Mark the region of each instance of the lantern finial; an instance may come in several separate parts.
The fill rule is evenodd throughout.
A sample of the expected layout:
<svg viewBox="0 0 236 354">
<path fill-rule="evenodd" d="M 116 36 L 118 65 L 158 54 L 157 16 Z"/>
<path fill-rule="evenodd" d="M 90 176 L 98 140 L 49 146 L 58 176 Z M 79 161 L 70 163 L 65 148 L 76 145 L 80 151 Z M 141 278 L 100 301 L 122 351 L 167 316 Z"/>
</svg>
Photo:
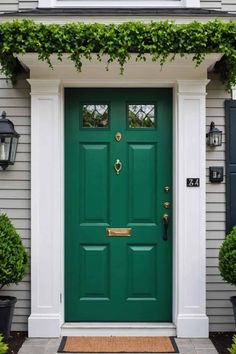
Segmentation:
<svg viewBox="0 0 236 354">
<path fill-rule="evenodd" d="M 1 117 L 2 115 L 2 119 L 6 119 L 6 113 L 7 112 L 3 111 Z"/>
</svg>

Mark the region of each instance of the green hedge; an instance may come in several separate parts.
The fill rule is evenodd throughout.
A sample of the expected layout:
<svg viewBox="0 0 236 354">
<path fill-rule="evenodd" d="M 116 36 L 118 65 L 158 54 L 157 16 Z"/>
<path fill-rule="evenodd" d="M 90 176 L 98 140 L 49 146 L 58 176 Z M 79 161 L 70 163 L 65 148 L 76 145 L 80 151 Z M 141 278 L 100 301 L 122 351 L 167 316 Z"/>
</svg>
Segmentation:
<svg viewBox="0 0 236 354">
<path fill-rule="evenodd" d="M 227 282 L 231 284 L 236 286 L 236 226 L 234 226 L 231 231 L 226 237 L 224 241 L 221 246 L 219 253 L 219 267 L 220 273 L 223 279 Z"/>
<path fill-rule="evenodd" d="M 28 257 L 20 236 L 17 232 L 15 228 L 6 214 L 0 214 L 0 290 L 4 286 L 13 283 L 17 284 L 20 280 L 21 281 L 26 272 L 28 260 Z"/>
<path fill-rule="evenodd" d="M 108 54 L 108 64 L 117 60 L 123 73 L 125 63 L 130 59 L 130 53 L 137 53 L 137 60 L 145 60 L 146 54 L 150 54 L 153 60 L 164 64 L 171 53 L 173 60 L 175 54 L 194 54 L 193 60 L 197 66 L 203 61 L 206 54 L 211 53 L 222 53 L 224 58 L 218 68 L 222 78 L 228 89 L 236 83 L 236 22 L 225 23 L 218 20 L 201 23 L 195 21 L 188 24 L 177 24 L 170 21 L 152 22 L 147 24 L 142 22 L 128 22 L 120 24 L 101 24 L 69 23 L 64 25 L 36 23 L 29 19 L 0 23 L 0 63 L 2 67 L 2 72 L 12 79 L 16 76 L 16 68 L 14 54 L 23 54 L 27 52 L 34 52 L 38 54 L 38 59 L 46 61 L 50 65 L 50 57 L 54 52 L 60 60 L 63 53 L 68 53 L 77 70 L 81 70 L 83 57 L 91 59 L 92 53 L 96 53 L 99 61 L 104 54 Z"/>
</svg>

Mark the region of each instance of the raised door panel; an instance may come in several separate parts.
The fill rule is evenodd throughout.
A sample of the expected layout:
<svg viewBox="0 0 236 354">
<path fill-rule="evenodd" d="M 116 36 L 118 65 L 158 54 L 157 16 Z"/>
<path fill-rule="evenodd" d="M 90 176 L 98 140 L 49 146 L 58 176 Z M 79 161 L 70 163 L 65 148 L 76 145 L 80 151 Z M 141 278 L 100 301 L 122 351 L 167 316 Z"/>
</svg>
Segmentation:
<svg viewBox="0 0 236 354">
<path fill-rule="evenodd" d="M 80 176 L 81 180 L 80 189 L 80 200 L 81 206 L 80 211 L 80 224 L 104 223 L 109 224 L 109 174 L 108 172 L 109 144 L 83 144 L 80 145 L 80 156 L 81 160 L 80 167 Z"/>
<path fill-rule="evenodd" d="M 129 208 L 129 223 L 155 223 L 156 219 L 156 185 L 157 181 L 156 170 L 156 144 L 129 144 L 129 172 L 128 176 L 129 182 L 129 194 L 128 198 Z"/>
<path fill-rule="evenodd" d="M 149 300 L 156 301 L 157 275 L 157 258 L 156 245 L 130 245 L 128 248 L 128 265 L 127 274 L 128 294 L 127 301 L 143 300 L 144 301 Z"/>
<path fill-rule="evenodd" d="M 80 249 L 79 258 L 79 269 L 80 279 L 78 279 L 80 292 L 79 295 L 80 300 L 90 300 L 95 299 L 104 300 L 108 300 L 110 296 L 110 254 L 108 245 L 81 245 Z"/>
</svg>

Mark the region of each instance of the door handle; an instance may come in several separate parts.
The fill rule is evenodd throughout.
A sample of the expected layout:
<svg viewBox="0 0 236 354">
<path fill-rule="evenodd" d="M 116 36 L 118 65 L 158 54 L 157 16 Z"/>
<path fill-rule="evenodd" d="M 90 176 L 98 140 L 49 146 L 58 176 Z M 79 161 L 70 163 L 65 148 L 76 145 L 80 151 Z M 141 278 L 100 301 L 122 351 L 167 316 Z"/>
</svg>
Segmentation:
<svg viewBox="0 0 236 354">
<path fill-rule="evenodd" d="M 168 230 L 169 220 L 169 216 L 168 214 L 164 214 L 163 217 L 163 223 L 164 229 L 163 236 L 163 240 L 166 241 L 168 240 Z"/>
</svg>

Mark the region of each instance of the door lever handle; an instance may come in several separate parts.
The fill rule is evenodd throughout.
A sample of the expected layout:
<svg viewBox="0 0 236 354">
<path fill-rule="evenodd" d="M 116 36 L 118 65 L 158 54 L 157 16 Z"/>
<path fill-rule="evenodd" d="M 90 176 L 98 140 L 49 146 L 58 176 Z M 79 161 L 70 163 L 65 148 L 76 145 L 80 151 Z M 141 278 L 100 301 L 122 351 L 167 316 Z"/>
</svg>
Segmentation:
<svg viewBox="0 0 236 354">
<path fill-rule="evenodd" d="M 163 240 L 166 241 L 168 240 L 168 230 L 169 220 L 169 216 L 168 214 L 164 214 L 163 217 L 163 225 L 164 227 Z"/>
</svg>

